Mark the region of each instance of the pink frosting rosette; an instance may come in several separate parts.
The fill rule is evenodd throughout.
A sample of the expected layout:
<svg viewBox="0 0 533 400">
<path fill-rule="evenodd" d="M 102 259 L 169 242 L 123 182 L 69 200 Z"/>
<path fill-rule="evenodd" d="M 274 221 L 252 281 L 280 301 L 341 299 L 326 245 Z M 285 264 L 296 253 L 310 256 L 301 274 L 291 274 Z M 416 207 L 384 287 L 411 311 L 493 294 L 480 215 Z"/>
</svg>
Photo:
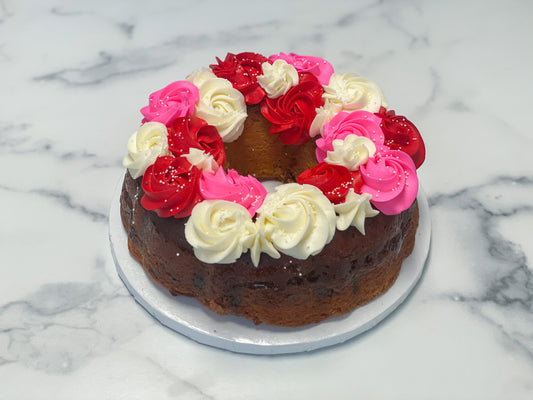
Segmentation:
<svg viewBox="0 0 533 400">
<path fill-rule="evenodd" d="M 341 112 L 334 116 L 328 123 L 324 125 L 322 137 L 316 140 L 316 155 L 318 162 L 322 162 L 327 156 L 327 152 L 333 150 L 333 140 L 337 139 L 344 140 L 347 136 L 351 134 L 368 138 L 374 142 L 377 152 L 389 149 L 384 144 L 384 136 L 380 126 L 381 118 L 372 113 L 365 111 L 360 110 L 349 113 L 345 112 Z"/>
<path fill-rule="evenodd" d="M 236 170 L 229 169 L 226 175 L 223 168 L 219 168 L 215 174 L 204 170 L 199 184 L 201 196 L 207 200 L 224 200 L 237 203 L 245 207 L 253 218 L 256 211 L 262 204 L 267 194 L 267 192 L 263 185 L 256 179 L 249 175 L 246 177 L 239 175 Z"/>
<path fill-rule="evenodd" d="M 176 119 L 186 117 L 194 113 L 196 103 L 199 99 L 199 89 L 194 85 L 187 81 L 177 81 L 170 84 L 164 88 L 153 93 L 149 97 L 149 105 L 140 110 L 144 117 L 143 122 L 154 121 L 162 123 L 168 126 Z"/>
<path fill-rule="evenodd" d="M 269 60 L 273 62 L 278 59 L 282 59 L 295 68 L 299 72 L 308 72 L 314 75 L 318 80 L 321 85 L 328 85 L 330 78 L 334 71 L 332 65 L 327 61 L 319 57 L 298 55 L 294 53 L 284 54 L 286 53 L 279 53 L 281 54 L 269 56 Z"/>
<path fill-rule="evenodd" d="M 407 209 L 411 206 L 416 198 L 418 189 L 418 181 L 415 164 L 409 155 L 399 150 L 387 150 L 369 159 L 366 164 L 360 166 L 360 171 L 364 182 L 361 188 L 361 192 L 368 193 L 372 195 L 371 203 L 380 211 L 384 214 L 389 215 L 393 215 L 398 214 Z"/>
</svg>

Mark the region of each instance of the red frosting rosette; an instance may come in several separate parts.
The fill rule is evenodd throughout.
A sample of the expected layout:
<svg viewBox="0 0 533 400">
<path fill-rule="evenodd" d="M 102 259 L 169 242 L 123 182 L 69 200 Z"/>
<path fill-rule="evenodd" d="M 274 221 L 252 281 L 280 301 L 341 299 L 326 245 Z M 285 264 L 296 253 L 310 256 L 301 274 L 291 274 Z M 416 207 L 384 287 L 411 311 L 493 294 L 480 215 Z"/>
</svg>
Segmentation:
<svg viewBox="0 0 533 400">
<path fill-rule="evenodd" d="M 223 165 L 225 161 L 225 156 L 224 145 L 220 136 L 217 130 L 214 126 L 208 125 L 206 121 L 196 117 L 188 117 L 175 120 L 168 130 L 169 134 L 168 138 L 169 150 L 176 156 L 180 156 L 189 153 L 190 148 L 196 148 L 202 150 L 206 153 L 212 155 L 218 165 Z"/>
<path fill-rule="evenodd" d="M 413 123 L 403 116 L 396 115 L 394 110 L 387 110 L 382 106 L 376 115 L 382 119 L 380 126 L 383 132 L 385 140 L 385 145 L 394 150 L 399 150 L 408 154 L 414 161 L 416 168 L 419 168 L 425 160 L 425 146 L 419 131 Z"/>
<path fill-rule="evenodd" d="M 305 143 L 310 139 L 309 130 L 311 124 L 316 115 L 316 108 L 323 105 L 322 95 L 324 90 L 315 76 L 309 73 L 299 73 L 299 84 L 290 88 L 286 94 L 273 99 L 265 98 L 261 105 L 261 112 L 266 119 L 271 122 L 270 134 L 279 134 L 281 140 L 284 144 L 299 145 Z"/>
<path fill-rule="evenodd" d="M 145 209 L 155 211 L 159 217 L 169 217 L 182 218 L 190 215 L 194 206 L 202 200 L 199 191 L 199 181 L 201 177 L 201 170 L 190 164 L 185 157 L 162 156 L 157 158 L 155 162 L 147 168 L 142 180 L 142 187 L 145 193 L 141 200 L 141 204 Z"/>
<path fill-rule="evenodd" d="M 210 68 L 217 77 L 226 79 L 231 82 L 234 88 L 240 91 L 244 95 L 246 104 L 257 104 L 262 101 L 266 94 L 263 88 L 257 83 L 257 76 L 262 74 L 262 64 L 270 61 L 263 55 L 251 52 L 244 52 L 237 54 L 228 53 L 223 61 L 217 57 L 218 64 L 211 64 Z"/>
<path fill-rule="evenodd" d="M 338 204 L 344 202 L 346 196 L 350 188 L 353 188 L 354 180 L 349 170 L 344 166 L 328 164 L 324 162 L 321 162 L 311 169 L 306 170 L 297 177 L 297 182 L 300 184 L 309 184 L 314 186 L 321 190 L 328 199 L 334 204 Z"/>
<path fill-rule="evenodd" d="M 353 181 L 353 186 L 354 192 L 358 194 L 362 194 L 362 187 L 364 183 L 361 173 L 360 169 L 359 169 L 355 171 L 351 171 L 351 173 Z"/>
</svg>

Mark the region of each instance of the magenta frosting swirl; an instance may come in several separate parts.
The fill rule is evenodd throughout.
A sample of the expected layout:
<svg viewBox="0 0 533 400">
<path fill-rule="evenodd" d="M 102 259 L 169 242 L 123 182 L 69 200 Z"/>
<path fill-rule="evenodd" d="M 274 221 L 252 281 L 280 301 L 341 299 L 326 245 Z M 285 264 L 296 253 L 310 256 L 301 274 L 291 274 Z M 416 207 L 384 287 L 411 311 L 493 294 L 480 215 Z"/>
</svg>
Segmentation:
<svg viewBox="0 0 533 400">
<path fill-rule="evenodd" d="M 214 174 L 204 170 L 199 184 L 201 196 L 207 200 L 224 200 L 237 203 L 245 207 L 253 218 L 256 211 L 262 204 L 267 194 L 267 192 L 263 185 L 256 179 L 249 175 L 246 177 L 239 175 L 236 170 L 229 169 L 226 175 L 222 167 Z"/>
<path fill-rule="evenodd" d="M 187 81 L 176 81 L 161 89 L 153 93 L 149 97 L 149 105 L 140 110 L 144 117 L 143 122 L 154 121 L 162 123 L 169 126 L 174 119 L 186 117 L 194 113 L 196 103 L 199 99 L 199 89 L 194 85 Z"/>
<path fill-rule="evenodd" d="M 393 215 L 398 214 L 407 209 L 411 206 L 416 198 L 418 189 L 418 181 L 415 164 L 409 155 L 401 151 L 395 150 L 387 150 L 369 159 L 366 164 L 360 166 L 361 175 L 364 183 L 361 188 L 362 193 L 368 193 L 372 195 L 371 203 L 380 211 L 384 214 L 389 215 Z"/>
<path fill-rule="evenodd" d="M 269 60 L 273 62 L 278 59 L 284 60 L 295 68 L 299 72 L 308 72 L 314 75 L 318 80 L 321 85 L 328 85 L 330 78 L 334 71 L 332 65 L 327 61 L 319 57 L 298 55 L 294 53 L 284 54 L 286 53 L 279 53 L 281 54 L 269 56 Z"/>
<path fill-rule="evenodd" d="M 327 151 L 333 151 L 333 140 L 338 139 L 344 140 L 350 134 L 366 137 L 373 141 L 376 147 L 377 152 L 389 149 L 384 144 L 384 135 L 380 127 L 381 118 L 372 113 L 365 111 L 360 110 L 349 113 L 345 112 L 341 112 L 335 115 L 329 122 L 324 125 L 322 137 L 316 140 L 316 155 L 318 162 L 322 162 L 327 156 Z"/>
</svg>

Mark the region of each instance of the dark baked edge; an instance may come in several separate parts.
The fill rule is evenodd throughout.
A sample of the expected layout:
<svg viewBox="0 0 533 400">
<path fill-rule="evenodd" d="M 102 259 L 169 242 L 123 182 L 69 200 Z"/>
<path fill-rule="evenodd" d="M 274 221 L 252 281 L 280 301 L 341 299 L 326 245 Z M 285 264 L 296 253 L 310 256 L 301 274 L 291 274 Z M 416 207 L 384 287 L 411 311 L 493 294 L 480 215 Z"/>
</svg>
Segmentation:
<svg viewBox="0 0 533 400">
<path fill-rule="evenodd" d="M 196 258 L 192 248 L 185 239 L 184 226 L 186 219 L 160 218 L 153 212 L 145 210 L 139 202 L 142 196 L 141 179 L 134 180 L 126 171 L 120 201 L 122 222 L 127 233 L 129 251 L 140 263 L 153 280 L 173 294 L 193 297 L 219 315 L 238 315 L 259 323 L 284 326 L 300 326 L 322 321 L 330 317 L 345 314 L 367 303 L 386 291 L 393 285 L 400 271 L 402 262 L 413 251 L 418 220 L 418 207 L 416 202 L 407 210 L 396 216 L 379 215 L 366 221 L 366 236 L 361 235 L 358 230 L 352 227 L 342 232 L 337 230 L 333 239 L 320 254 L 301 261 L 282 254 L 281 259 L 274 259 L 263 253 L 259 267 L 254 267 L 247 252 L 233 264 L 206 264 Z"/>
</svg>

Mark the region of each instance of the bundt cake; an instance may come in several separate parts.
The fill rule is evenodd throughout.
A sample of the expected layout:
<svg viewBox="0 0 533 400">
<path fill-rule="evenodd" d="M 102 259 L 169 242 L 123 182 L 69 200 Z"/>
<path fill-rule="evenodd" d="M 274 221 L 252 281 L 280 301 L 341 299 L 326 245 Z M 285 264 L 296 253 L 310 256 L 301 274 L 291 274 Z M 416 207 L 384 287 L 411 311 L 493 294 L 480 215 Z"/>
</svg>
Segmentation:
<svg viewBox="0 0 533 400">
<path fill-rule="evenodd" d="M 267 57 L 254 52 L 228 54 L 225 58 L 151 94 L 147 105 L 141 109 L 143 119 L 140 128 L 129 138 L 124 165 L 126 169 L 120 201 L 122 222 L 127 233 L 130 252 L 154 280 L 173 295 L 191 296 L 216 313 L 241 316 L 258 323 L 295 327 L 322 321 L 330 317 L 345 314 L 384 293 L 395 282 L 403 261 L 413 250 L 418 220 L 417 194 L 418 188 L 417 169 L 425 159 L 424 142 L 413 123 L 388 108 L 381 90 L 374 82 L 352 73 L 336 73 L 329 62 L 317 57 L 281 53 Z"/>
</svg>

